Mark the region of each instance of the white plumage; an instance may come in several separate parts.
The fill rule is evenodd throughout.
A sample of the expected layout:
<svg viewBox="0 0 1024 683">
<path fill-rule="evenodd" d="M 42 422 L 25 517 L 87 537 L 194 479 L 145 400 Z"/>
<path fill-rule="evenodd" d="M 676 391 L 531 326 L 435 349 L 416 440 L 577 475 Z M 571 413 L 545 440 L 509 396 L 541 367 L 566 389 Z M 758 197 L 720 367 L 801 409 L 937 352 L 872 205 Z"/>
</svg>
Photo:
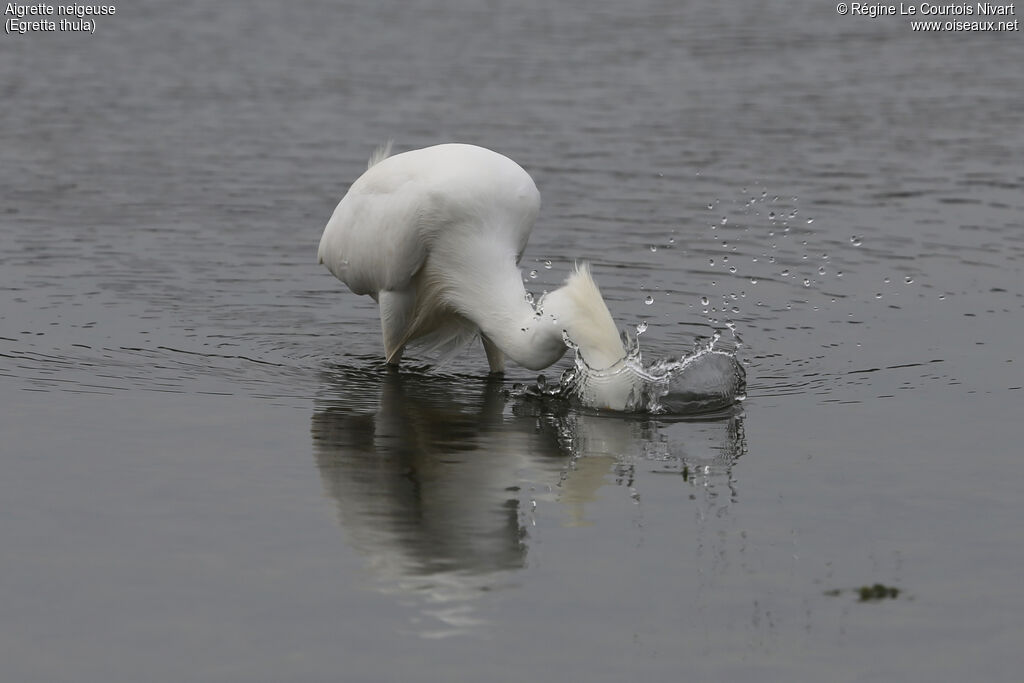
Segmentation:
<svg viewBox="0 0 1024 683">
<path fill-rule="evenodd" d="M 324 231 L 318 250 L 319 260 L 356 294 L 370 295 L 379 303 L 386 360 L 396 365 L 410 342 L 423 343 L 437 350 L 451 351 L 480 335 L 492 372 L 502 372 L 506 358 L 537 371 L 557 361 L 565 353 L 564 330 L 590 365 L 597 368 L 611 366 L 626 355 L 616 327 L 587 265 L 578 266 L 562 286 L 541 299 L 536 308 L 529 303 L 518 264 L 540 208 L 540 195 L 531 177 L 515 162 L 495 152 L 466 144 L 444 144 L 388 157 L 386 150 L 374 156 L 367 171 L 355 181 L 338 205 Z"/>
</svg>

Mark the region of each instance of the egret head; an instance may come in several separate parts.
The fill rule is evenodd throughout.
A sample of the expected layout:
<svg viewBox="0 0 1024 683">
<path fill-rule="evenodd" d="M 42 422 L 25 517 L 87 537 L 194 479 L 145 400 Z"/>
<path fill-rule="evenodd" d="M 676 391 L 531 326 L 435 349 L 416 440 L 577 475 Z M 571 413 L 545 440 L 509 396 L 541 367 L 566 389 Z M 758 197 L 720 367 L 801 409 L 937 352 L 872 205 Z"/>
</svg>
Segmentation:
<svg viewBox="0 0 1024 683">
<path fill-rule="evenodd" d="M 567 279 L 564 285 L 544 297 L 539 304 L 543 318 L 552 317 L 553 327 L 565 333 L 585 363 L 583 371 L 589 373 L 588 403 L 591 407 L 614 410 L 626 410 L 635 398 L 639 389 L 637 375 L 625 371 L 627 352 L 606 304 L 586 264 L 580 264 Z"/>
<path fill-rule="evenodd" d="M 595 369 L 607 368 L 622 360 L 626 353 L 616 326 L 598 287 L 591 274 L 588 263 L 578 264 L 562 286 L 543 297 L 538 306 L 545 317 L 551 316 L 555 327 L 565 331 L 572 342 L 577 345 L 586 362 Z"/>
</svg>

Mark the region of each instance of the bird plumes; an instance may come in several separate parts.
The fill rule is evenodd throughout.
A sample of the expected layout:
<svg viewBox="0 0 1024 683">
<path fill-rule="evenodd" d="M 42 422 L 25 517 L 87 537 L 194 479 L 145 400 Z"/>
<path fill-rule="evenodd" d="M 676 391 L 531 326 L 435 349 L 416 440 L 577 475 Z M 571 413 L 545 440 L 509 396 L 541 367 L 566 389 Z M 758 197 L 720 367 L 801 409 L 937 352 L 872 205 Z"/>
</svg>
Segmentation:
<svg viewBox="0 0 1024 683">
<path fill-rule="evenodd" d="M 399 348 L 414 343 L 429 355 L 435 355 L 442 364 L 478 337 L 479 329 L 456 310 L 451 304 L 452 283 L 439 270 L 428 265 L 413 277 L 414 305 L 403 335 L 399 342 Z"/>
<path fill-rule="evenodd" d="M 578 345 L 586 360 L 592 366 L 598 368 L 608 367 L 625 357 L 625 351 L 616 326 L 587 263 L 578 263 L 562 287 L 547 295 L 541 302 L 541 308 L 558 318 L 559 323 L 567 332 L 571 340 Z"/>
<path fill-rule="evenodd" d="M 515 264 L 516 256 L 491 230 L 482 232 L 474 226 L 453 229 L 439 237 L 420 270 L 413 276 L 411 289 L 415 291 L 415 302 L 401 343 L 421 346 L 426 352 L 447 357 L 473 341 L 481 332 L 481 327 L 492 328 L 492 321 L 501 320 L 497 327 L 519 330 L 519 318 L 532 312 L 525 299 L 521 275 Z"/>
<path fill-rule="evenodd" d="M 392 151 L 393 140 L 389 138 L 386 142 L 377 147 L 368 160 L 367 169 L 368 170 L 390 156 Z"/>
</svg>

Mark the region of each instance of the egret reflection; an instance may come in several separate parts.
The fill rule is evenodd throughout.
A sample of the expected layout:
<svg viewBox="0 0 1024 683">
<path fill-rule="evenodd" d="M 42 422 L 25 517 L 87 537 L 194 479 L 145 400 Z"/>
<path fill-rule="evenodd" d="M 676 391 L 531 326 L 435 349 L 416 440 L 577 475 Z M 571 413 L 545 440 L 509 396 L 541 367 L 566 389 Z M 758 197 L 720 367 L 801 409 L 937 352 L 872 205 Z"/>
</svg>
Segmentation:
<svg viewBox="0 0 1024 683">
<path fill-rule="evenodd" d="M 373 368 L 336 367 L 322 373 L 323 387 L 312 418 L 313 451 L 326 493 L 336 504 L 337 518 L 351 544 L 366 557 L 377 588 L 413 600 L 427 621 L 416 625 L 421 635 L 437 637 L 475 632 L 481 625 L 474 603 L 489 592 L 516 582 L 516 573 L 526 566 L 536 501 L 552 503 L 564 525 L 587 524 L 586 511 L 603 487 L 623 481 L 623 473 L 640 466 L 681 474 L 726 475 L 732 489 L 731 467 L 746 449 L 739 411 L 695 422 L 579 414 L 561 407 L 510 398 L 502 381 Z"/>
</svg>

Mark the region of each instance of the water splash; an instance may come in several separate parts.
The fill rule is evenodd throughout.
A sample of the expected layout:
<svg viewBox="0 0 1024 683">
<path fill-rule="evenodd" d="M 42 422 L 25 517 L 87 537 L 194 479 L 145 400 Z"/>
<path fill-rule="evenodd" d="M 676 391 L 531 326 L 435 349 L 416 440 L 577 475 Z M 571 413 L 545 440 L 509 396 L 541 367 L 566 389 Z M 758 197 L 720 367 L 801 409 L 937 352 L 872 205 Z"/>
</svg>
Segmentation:
<svg viewBox="0 0 1024 683">
<path fill-rule="evenodd" d="M 722 333 L 717 331 L 710 337 L 698 337 L 691 352 L 679 358 L 665 358 L 644 365 L 639 340 L 643 330 L 638 328 L 635 335 L 623 330 L 623 340 L 627 350 L 626 357 L 608 368 L 598 369 L 589 365 L 578 347 L 567 335 L 563 335 L 564 342 L 574 354 L 574 365 L 563 372 L 558 384 L 551 384 L 543 374 L 539 376 L 536 383 L 529 387 L 513 387 L 513 394 L 567 401 L 574 405 L 589 409 L 657 415 L 680 415 L 706 413 L 728 408 L 746 399 L 746 373 L 736 354 L 736 347 L 741 343 L 737 336 L 732 349 L 723 339 Z"/>
</svg>

